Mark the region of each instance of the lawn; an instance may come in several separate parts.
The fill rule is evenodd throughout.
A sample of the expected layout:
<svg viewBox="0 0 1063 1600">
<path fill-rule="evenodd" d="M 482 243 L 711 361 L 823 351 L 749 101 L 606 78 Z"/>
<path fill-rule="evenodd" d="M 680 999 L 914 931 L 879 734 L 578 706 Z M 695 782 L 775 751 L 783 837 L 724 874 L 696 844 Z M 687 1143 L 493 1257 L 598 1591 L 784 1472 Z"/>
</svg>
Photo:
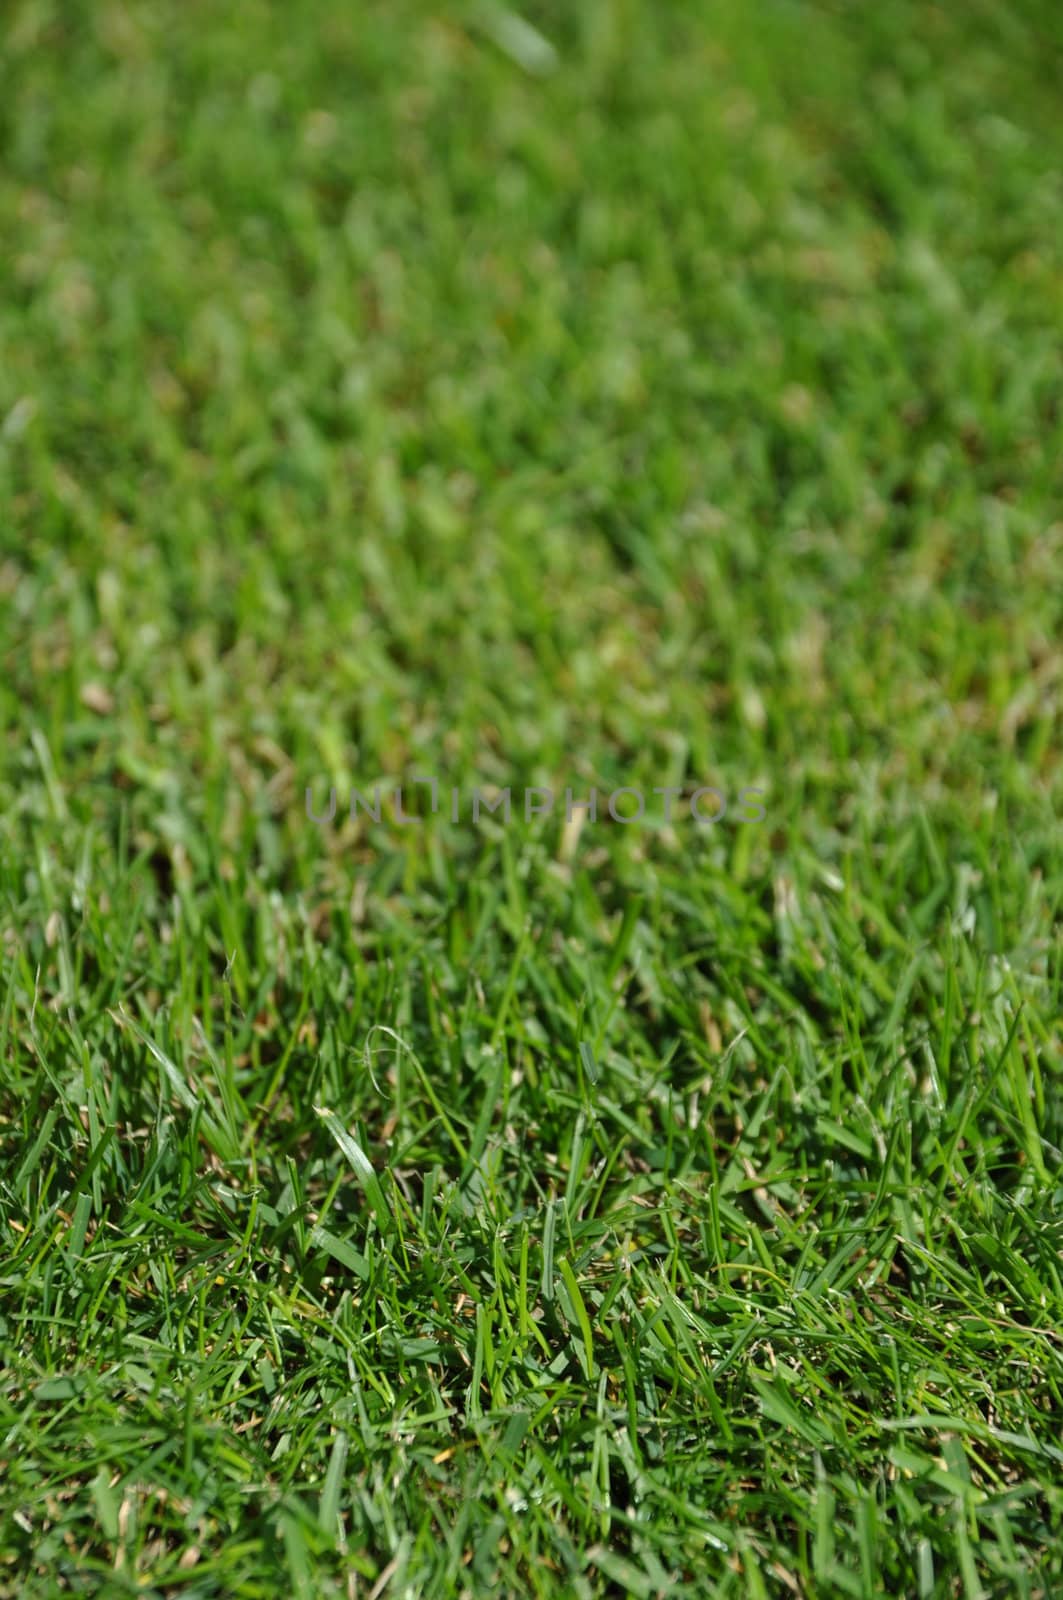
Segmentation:
<svg viewBox="0 0 1063 1600">
<path fill-rule="evenodd" d="M 7 0 L 0 39 L 0 1597 L 476 1598 L 1025 1597 L 1063 1595 L 1063 465 L 1063 15 L 1056 0 L 582 0 L 297 0 Z"/>
</svg>

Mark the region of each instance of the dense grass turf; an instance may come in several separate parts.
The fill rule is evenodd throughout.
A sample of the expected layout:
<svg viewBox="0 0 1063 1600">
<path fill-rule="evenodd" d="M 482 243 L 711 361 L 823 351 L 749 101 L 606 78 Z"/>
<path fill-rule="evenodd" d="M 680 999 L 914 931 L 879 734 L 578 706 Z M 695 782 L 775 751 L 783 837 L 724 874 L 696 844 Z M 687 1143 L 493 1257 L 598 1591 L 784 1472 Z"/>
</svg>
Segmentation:
<svg viewBox="0 0 1063 1600">
<path fill-rule="evenodd" d="M 1052 1596 L 1063 1592 L 1063 1387 L 1060 733 L 1063 662 L 1061 27 L 1057 2 L 530 0 L 521 17 L 490 4 L 13 0 L 0 45 L 0 708 L 0 1595 L 227 1596 Z M 764 789 L 766 820 L 699 828 L 651 788 Z M 472 789 L 554 787 L 552 816 L 471 819 Z M 342 816 L 349 788 L 404 785 L 417 822 Z M 650 796 L 641 825 L 612 823 L 603 796 L 623 784 Z M 565 825 L 564 788 L 600 794 L 598 819 Z M 304 810 L 333 784 L 342 814 L 318 827 Z M 409 785 L 422 772 L 444 786 L 439 815 Z"/>
</svg>

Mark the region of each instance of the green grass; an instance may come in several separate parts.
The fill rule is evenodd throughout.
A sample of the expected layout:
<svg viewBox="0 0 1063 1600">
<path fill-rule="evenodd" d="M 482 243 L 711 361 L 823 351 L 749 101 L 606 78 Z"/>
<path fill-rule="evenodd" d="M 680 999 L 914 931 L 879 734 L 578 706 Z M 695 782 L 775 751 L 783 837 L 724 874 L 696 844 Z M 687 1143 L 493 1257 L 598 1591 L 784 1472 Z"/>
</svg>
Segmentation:
<svg viewBox="0 0 1063 1600">
<path fill-rule="evenodd" d="M 0 1594 L 205 1597 L 752 1596 L 1046 1597 L 1063 1593 L 1063 847 L 1063 469 L 1063 30 L 1055 0 L 882 0 L 870 7 L 804 0 L 528 0 L 520 18 L 493 3 L 11 0 L 0 27 Z M 767 820 L 700 829 L 651 800 L 644 825 L 469 817 L 474 787 L 619 788 L 763 788 Z M 462 793 L 463 814 L 310 823 L 303 794 L 405 783 L 421 772 Z"/>
</svg>

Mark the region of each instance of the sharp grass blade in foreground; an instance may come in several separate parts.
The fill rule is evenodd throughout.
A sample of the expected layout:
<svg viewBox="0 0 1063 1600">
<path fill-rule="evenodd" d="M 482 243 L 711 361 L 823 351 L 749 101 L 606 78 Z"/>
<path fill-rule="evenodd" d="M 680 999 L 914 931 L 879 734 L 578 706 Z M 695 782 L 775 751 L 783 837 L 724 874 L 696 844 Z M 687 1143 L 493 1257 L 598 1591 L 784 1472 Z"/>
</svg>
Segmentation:
<svg viewBox="0 0 1063 1600">
<path fill-rule="evenodd" d="M 349 1164 L 366 1196 L 382 1232 L 385 1236 L 392 1231 L 394 1220 L 392 1212 L 372 1164 L 358 1143 L 345 1129 L 330 1109 L 316 1106 L 315 1111 L 332 1136 L 344 1157 Z"/>
<path fill-rule="evenodd" d="M 561 1274 L 582 1339 L 580 1354 L 584 1377 L 590 1382 L 596 1375 L 592 1330 L 586 1308 L 573 1267 L 567 1257 L 561 1257 L 559 1264 Z"/>
</svg>

